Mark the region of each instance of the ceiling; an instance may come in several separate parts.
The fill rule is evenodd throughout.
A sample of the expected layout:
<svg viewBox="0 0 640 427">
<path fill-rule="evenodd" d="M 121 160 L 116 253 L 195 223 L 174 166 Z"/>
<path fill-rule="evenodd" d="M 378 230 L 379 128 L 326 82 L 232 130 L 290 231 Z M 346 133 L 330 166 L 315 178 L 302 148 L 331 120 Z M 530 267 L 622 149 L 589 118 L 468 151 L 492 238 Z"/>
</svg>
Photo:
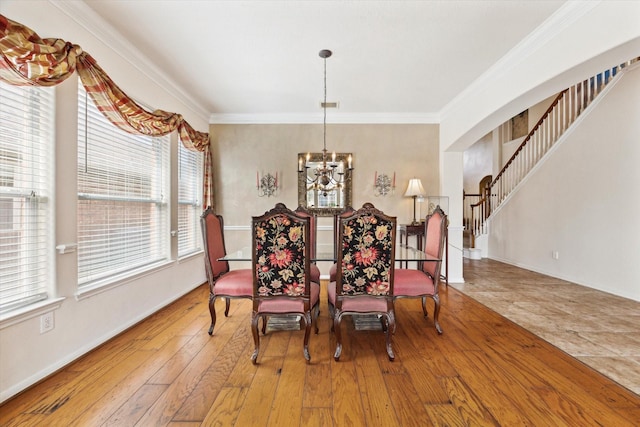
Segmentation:
<svg viewBox="0 0 640 427">
<path fill-rule="evenodd" d="M 147 57 L 209 122 L 242 121 L 301 122 L 322 117 L 323 81 L 323 61 L 319 56 L 319 50 L 330 49 L 334 53 L 327 61 L 327 101 L 340 103 L 338 108 L 327 112 L 327 121 L 375 122 L 383 117 L 385 121 L 437 122 L 446 105 L 530 34 L 566 2 L 562 1 L 485 0 L 480 1 L 222 1 L 85 0 L 85 4 Z"/>
</svg>

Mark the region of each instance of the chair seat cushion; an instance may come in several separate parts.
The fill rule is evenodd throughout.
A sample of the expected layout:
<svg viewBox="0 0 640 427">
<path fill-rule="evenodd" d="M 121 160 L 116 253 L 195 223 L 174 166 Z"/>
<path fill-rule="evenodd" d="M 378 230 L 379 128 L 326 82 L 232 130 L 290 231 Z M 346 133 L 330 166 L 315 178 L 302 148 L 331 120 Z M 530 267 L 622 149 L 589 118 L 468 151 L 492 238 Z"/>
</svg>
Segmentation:
<svg viewBox="0 0 640 427">
<path fill-rule="evenodd" d="M 310 280 L 311 282 L 320 283 L 320 279 L 321 273 L 319 267 L 315 264 L 311 264 L 310 269 Z"/>
<path fill-rule="evenodd" d="M 337 267 L 337 263 L 335 263 L 331 265 L 329 272 L 329 282 L 332 282 L 336 281 Z"/>
<path fill-rule="evenodd" d="M 373 296 L 365 295 L 361 295 L 357 296 L 344 297 L 342 304 L 342 311 L 345 312 L 367 313 L 376 312 L 380 312 L 387 313 L 387 302 L 385 298 L 377 298 Z M 328 298 L 330 303 L 335 306 L 336 298 L 336 282 L 334 281 L 329 283 L 328 288 Z"/>
<path fill-rule="evenodd" d="M 433 280 L 426 274 L 420 270 L 412 269 L 395 269 L 394 276 L 394 296 L 405 296 L 414 297 L 426 295 L 434 295 L 435 287 Z"/>
<path fill-rule="evenodd" d="M 284 296 L 263 300 L 259 302 L 258 313 L 284 313 L 295 312 L 304 313 L 304 306 L 302 298 L 296 298 Z M 313 307 L 319 302 L 320 284 L 313 282 L 311 282 L 310 299 L 310 306 Z"/>
<path fill-rule="evenodd" d="M 236 270 L 232 270 L 219 277 L 214 286 L 214 294 L 220 296 L 243 296 L 252 297 L 253 293 L 253 269 L 238 269 Z"/>
</svg>

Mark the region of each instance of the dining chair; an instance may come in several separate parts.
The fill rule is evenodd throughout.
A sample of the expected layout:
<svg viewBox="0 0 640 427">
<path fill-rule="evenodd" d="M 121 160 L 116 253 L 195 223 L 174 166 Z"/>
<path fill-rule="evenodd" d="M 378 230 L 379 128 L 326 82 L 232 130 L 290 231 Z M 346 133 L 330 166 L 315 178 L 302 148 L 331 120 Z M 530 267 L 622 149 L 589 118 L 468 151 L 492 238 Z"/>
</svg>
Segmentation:
<svg viewBox="0 0 640 427">
<path fill-rule="evenodd" d="M 425 253 L 439 261 L 426 261 L 419 263 L 419 269 L 400 268 L 395 270 L 395 278 L 394 299 L 401 298 L 421 298 L 424 316 L 428 317 L 426 303 L 427 297 L 434 300 L 434 324 L 438 334 L 443 334 L 442 328 L 439 323 L 440 301 L 438 292 L 441 275 L 440 275 L 445 238 L 446 215 L 438 205 L 432 213 L 425 218 Z"/>
<path fill-rule="evenodd" d="M 334 229 L 334 256 L 337 260 L 338 246 L 339 236 L 338 221 L 341 216 L 347 216 L 352 215 L 355 210 L 350 206 L 346 206 L 343 211 L 339 213 L 334 215 Z M 336 274 L 337 268 L 337 263 L 334 262 L 331 266 L 329 272 L 329 282 L 335 281 Z"/>
<path fill-rule="evenodd" d="M 315 323 L 315 332 L 318 333 L 317 318 L 320 287 L 319 283 L 311 281 L 310 264 L 310 223 L 308 217 L 299 215 L 288 209 L 283 203 L 277 203 L 274 208 L 262 215 L 252 218 L 252 261 L 256 272 L 253 276 L 253 308 L 251 325 L 255 346 L 251 359 L 256 365 L 260 342 L 258 331 L 258 319 L 271 316 L 298 315 L 305 321 L 305 332 L 303 344 L 303 353 L 306 360 L 310 361 L 308 346 L 312 322 Z"/>
<path fill-rule="evenodd" d="M 391 331 L 395 330 L 394 296 L 394 266 L 396 234 L 396 218 L 386 215 L 369 203 L 365 203 L 363 207 L 350 214 L 338 218 L 339 235 L 336 280 L 329 283 L 328 288 L 329 307 L 337 342 L 334 358 L 338 362 L 342 351 L 341 319 L 347 315 L 374 315 L 380 317 L 386 338 L 386 348 L 389 360 L 393 361 L 395 357 L 392 348 Z"/>
<path fill-rule="evenodd" d="M 240 298 L 251 299 L 253 295 L 253 269 L 243 269 L 229 270 L 229 262 L 218 260 L 226 255 L 224 233 L 223 216 L 215 214 L 212 208 L 208 207 L 201 215 L 200 221 L 205 255 L 205 269 L 210 292 L 209 297 L 209 309 L 211 317 L 211 323 L 208 333 L 212 336 L 216 321 L 215 300 L 219 297 L 225 298 L 225 317 L 228 317 L 231 299 Z"/>
<path fill-rule="evenodd" d="M 310 254 L 309 252 L 310 259 L 315 259 L 316 255 L 317 245 L 317 216 L 302 206 L 299 206 L 295 211 L 298 215 L 309 218 L 310 228 Z M 317 262 L 311 261 L 311 281 L 320 284 L 320 279 L 321 273 L 319 268 L 316 263 Z"/>
</svg>

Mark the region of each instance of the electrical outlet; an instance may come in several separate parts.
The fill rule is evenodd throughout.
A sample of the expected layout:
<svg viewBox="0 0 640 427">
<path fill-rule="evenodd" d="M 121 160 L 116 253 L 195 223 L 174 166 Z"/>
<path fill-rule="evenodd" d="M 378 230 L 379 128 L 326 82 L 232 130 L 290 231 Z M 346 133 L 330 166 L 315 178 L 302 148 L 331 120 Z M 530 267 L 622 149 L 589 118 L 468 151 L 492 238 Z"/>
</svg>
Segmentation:
<svg viewBox="0 0 640 427">
<path fill-rule="evenodd" d="M 552 254 L 552 258 L 556 260 L 560 259 L 559 258 L 559 252 L 557 251 L 553 251 Z"/>
<path fill-rule="evenodd" d="M 47 312 L 49 313 L 42 314 L 40 317 L 40 333 L 42 334 L 54 329 L 54 313 L 52 312 Z"/>
</svg>

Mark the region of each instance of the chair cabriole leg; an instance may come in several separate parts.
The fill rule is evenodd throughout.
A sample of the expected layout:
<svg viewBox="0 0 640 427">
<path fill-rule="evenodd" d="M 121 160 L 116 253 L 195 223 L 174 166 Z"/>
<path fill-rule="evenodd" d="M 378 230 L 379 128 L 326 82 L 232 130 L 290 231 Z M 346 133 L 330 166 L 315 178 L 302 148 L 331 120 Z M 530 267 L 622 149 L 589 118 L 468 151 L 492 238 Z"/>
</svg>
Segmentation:
<svg viewBox="0 0 640 427">
<path fill-rule="evenodd" d="M 336 349 L 334 355 L 334 360 L 338 362 L 341 355 L 342 350 L 342 346 L 341 329 L 340 327 L 342 315 L 338 312 L 334 318 L 333 325 L 336 337 L 337 344 L 336 345 Z"/>
<path fill-rule="evenodd" d="M 440 308 L 439 294 L 438 296 L 437 294 L 432 297 L 434 301 L 434 321 L 435 327 L 438 333 L 438 334 L 442 334 L 443 332 L 438 320 Z"/>
<path fill-rule="evenodd" d="M 311 360 L 308 346 L 309 342 L 311 327 L 311 316 L 310 312 L 306 312 L 303 317 L 305 320 L 305 328 L 304 343 L 304 347 L 303 351 L 305 359 L 306 359 L 308 363 Z"/>
<path fill-rule="evenodd" d="M 215 305 L 215 301 L 216 297 L 213 293 L 210 293 L 209 300 L 209 308 L 211 319 L 211 324 L 208 333 L 211 336 L 213 333 L 216 321 Z"/>
<path fill-rule="evenodd" d="M 251 359 L 254 365 L 257 364 L 257 359 L 259 351 L 259 340 L 258 327 L 258 323 L 260 316 L 254 311 L 252 315 L 251 327 L 254 341 L 255 348 L 253 353 Z"/>
<path fill-rule="evenodd" d="M 230 308 L 230 304 L 231 300 L 230 298 L 224 298 L 225 302 L 225 317 L 228 317 L 229 312 Z"/>
<path fill-rule="evenodd" d="M 390 361 L 394 361 L 395 357 L 392 347 L 392 335 L 396 328 L 394 311 L 392 309 L 387 316 L 387 321 L 389 325 L 386 332 L 386 344 L 388 356 Z"/>
</svg>

